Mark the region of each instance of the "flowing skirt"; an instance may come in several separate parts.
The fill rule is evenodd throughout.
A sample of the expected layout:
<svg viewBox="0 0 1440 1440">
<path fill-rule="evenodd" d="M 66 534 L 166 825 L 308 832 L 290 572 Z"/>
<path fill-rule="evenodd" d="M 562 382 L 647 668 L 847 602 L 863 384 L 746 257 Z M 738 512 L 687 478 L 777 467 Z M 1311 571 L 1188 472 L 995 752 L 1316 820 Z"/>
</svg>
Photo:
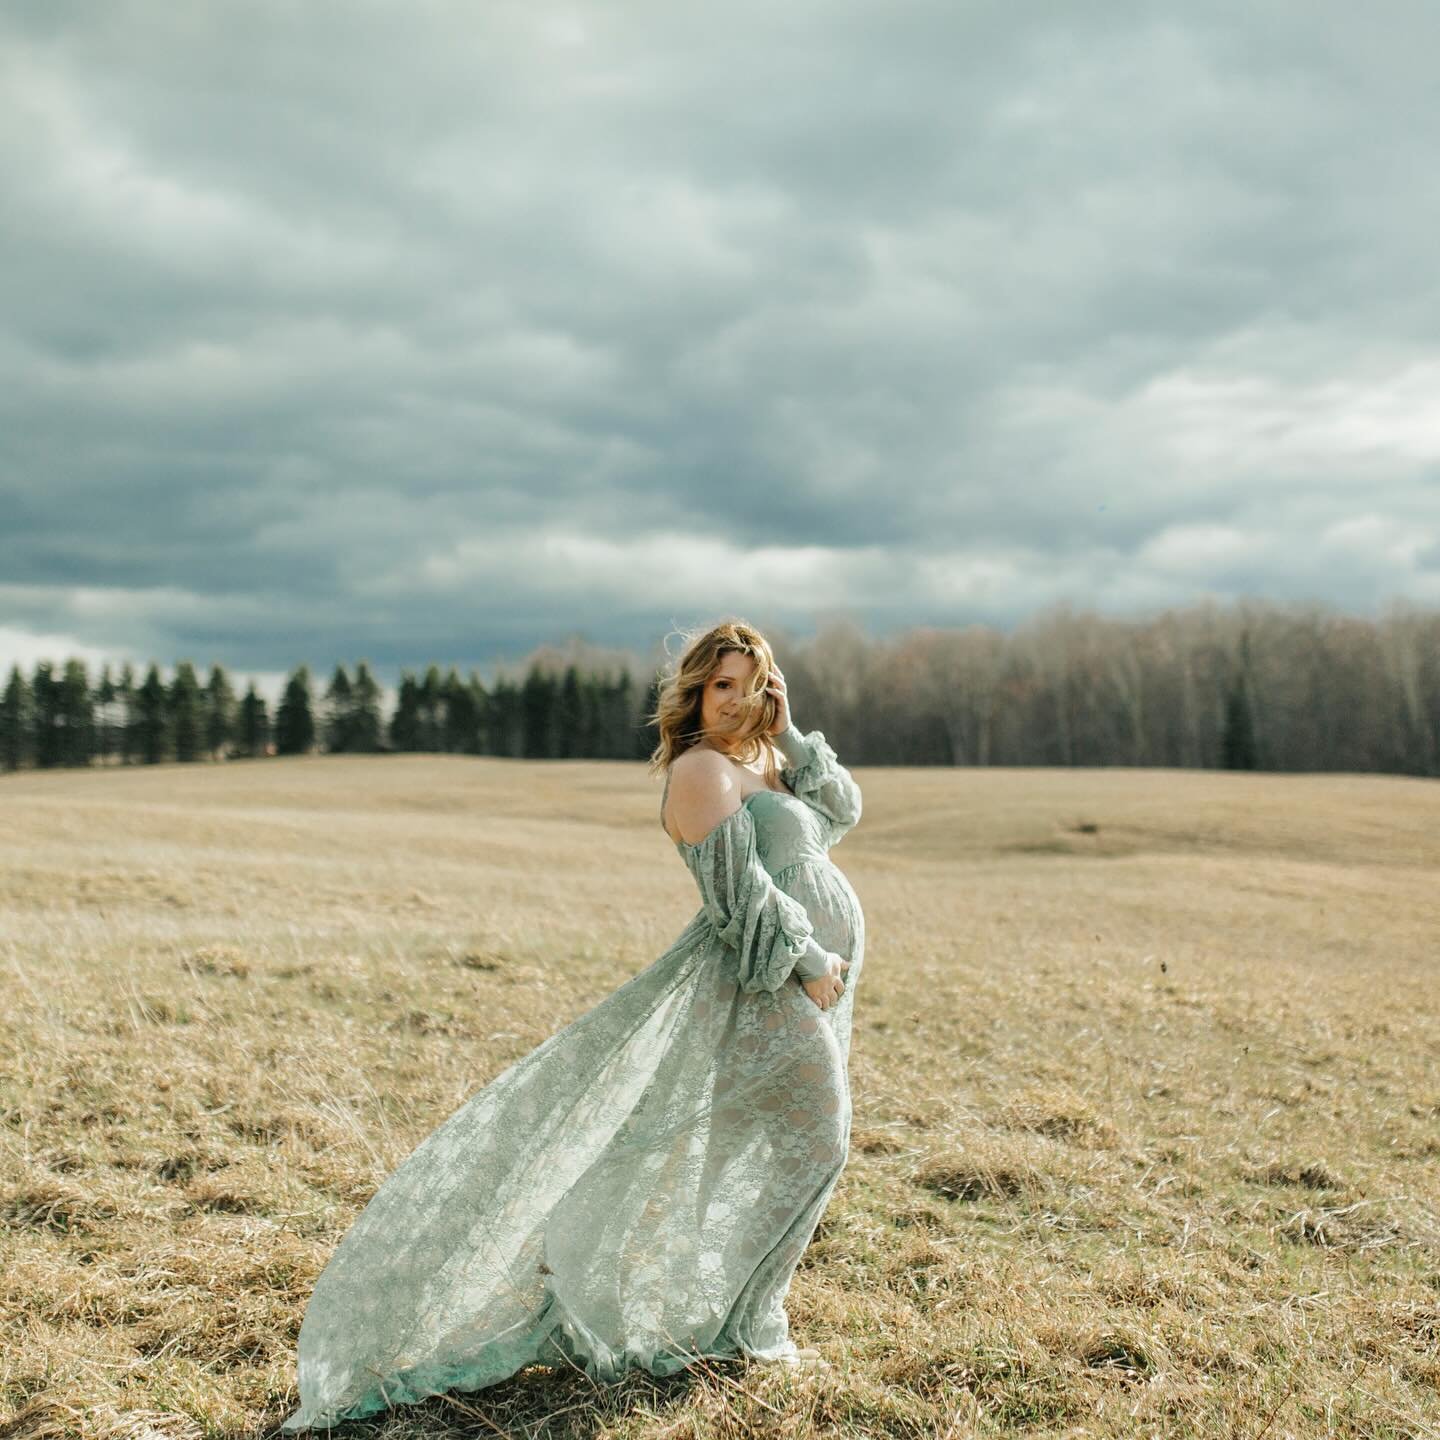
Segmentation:
<svg viewBox="0 0 1440 1440">
<path fill-rule="evenodd" d="M 297 1344 L 301 1406 L 281 1427 L 286 1431 L 328 1425 L 449 1390 L 476 1391 L 533 1364 L 576 1365 L 598 1381 L 613 1381 L 633 1366 L 666 1376 L 701 1357 L 774 1359 L 794 1351 L 783 1302 L 848 1155 L 851 1109 L 847 1069 L 852 1000 L 863 962 L 863 918 L 842 872 L 823 861 L 777 874 L 775 882 L 806 903 L 821 943 L 852 961 L 841 1000 L 822 1012 L 793 975 L 775 992 L 744 993 L 704 910 L 656 962 L 491 1081 L 426 1138 L 383 1184 L 343 1238 L 315 1287 Z"/>
</svg>

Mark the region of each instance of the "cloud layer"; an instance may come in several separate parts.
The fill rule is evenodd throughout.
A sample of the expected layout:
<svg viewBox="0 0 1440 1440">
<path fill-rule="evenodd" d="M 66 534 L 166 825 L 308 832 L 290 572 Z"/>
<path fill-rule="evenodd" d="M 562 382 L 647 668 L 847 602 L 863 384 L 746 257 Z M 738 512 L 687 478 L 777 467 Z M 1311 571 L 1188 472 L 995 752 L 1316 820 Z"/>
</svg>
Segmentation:
<svg viewBox="0 0 1440 1440">
<path fill-rule="evenodd" d="M 1121 612 L 1245 593 L 1370 611 L 1397 597 L 1440 604 L 1440 278 L 1432 252 L 1440 221 L 1439 11 L 1419 0 L 1362 12 L 1338 4 L 1017 6 L 841 0 L 703 10 L 643 0 L 615 8 L 502 4 L 90 6 L 31 0 L 0 18 L 0 500 L 0 633 L 17 657 L 62 640 L 87 653 L 215 660 L 258 671 L 367 653 L 383 671 L 430 658 L 478 664 L 571 634 L 647 650 L 668 627 L 729 610 L 795 627 L 841 609 L 871 627 L 1015 620 L 1059 599 Z"/>
</svg>

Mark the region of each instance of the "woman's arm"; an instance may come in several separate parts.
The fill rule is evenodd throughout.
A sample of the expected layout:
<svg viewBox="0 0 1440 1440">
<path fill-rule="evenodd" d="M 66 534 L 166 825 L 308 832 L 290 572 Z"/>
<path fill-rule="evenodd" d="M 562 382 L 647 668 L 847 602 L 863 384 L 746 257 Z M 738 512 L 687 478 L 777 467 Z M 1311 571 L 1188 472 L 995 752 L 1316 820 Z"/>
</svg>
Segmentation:
<svg viewBox="0 0 1440 1440">
<path fill-rule="evenodd" d="M 802 734 L 792 720 L 786 729 L 773 738 L 786 762 L 782 774 L 792 791 L 827 821 L 827 845 L 833 845 L 859 821 L 862 811 L 862 793 L 850 772 L 841 764 L 820 730 Z"/>
</svg>

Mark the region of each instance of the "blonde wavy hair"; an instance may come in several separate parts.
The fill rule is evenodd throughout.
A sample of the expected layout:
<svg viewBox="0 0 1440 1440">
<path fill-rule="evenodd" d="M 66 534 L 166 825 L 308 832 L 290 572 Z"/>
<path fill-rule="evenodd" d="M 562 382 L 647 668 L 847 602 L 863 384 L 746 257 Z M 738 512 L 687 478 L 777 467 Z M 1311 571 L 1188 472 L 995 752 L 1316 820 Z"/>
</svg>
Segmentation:
<svg viewBox="0 0 1440 1440">
<path fill-rule="evenodd" d="M 736 743 L 731 755 L 744 765 L 764 754 L 766 783 L 774 788 L 778 777 L 776 748 L 768 732 L 777 717 L 777 701 L 766 692 L 776 666 L 769 642 L 756 628 L 735 617 L 705 629 L 680 632 L 685 647 L 672 669 L 662 676 L 655 709 L 646 719 L 659 729 L 659 741 L 649 760 L 651 772 L 668 768 L 675 758 L 702 739 L 702 702 L 705 686 L 718 669 L 723 657 L 731 652 L 754 657 L 757 665 L 744 692 L 738 699 L 739 718 L 733 729 L 721 731 Z"/>
</svg>

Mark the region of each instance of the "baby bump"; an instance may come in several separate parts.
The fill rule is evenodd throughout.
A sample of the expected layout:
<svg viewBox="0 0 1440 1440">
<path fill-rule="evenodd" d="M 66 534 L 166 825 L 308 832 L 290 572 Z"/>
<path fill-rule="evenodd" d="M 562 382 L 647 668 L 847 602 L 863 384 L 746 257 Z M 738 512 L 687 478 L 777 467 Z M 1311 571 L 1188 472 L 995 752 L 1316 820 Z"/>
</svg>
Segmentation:
<svg viewBox="0 0 1440 1440">
<path fill-rule="evenodd" d="M 864 932 L 863 917 L 858 900 L 843 874 L 827 860 L 794 867 L 777 878 L 777 883 L 803 905 L 811 922 L 815 940 L 827 949 L 858 965 L 863 952 Z"/>
</svg>

